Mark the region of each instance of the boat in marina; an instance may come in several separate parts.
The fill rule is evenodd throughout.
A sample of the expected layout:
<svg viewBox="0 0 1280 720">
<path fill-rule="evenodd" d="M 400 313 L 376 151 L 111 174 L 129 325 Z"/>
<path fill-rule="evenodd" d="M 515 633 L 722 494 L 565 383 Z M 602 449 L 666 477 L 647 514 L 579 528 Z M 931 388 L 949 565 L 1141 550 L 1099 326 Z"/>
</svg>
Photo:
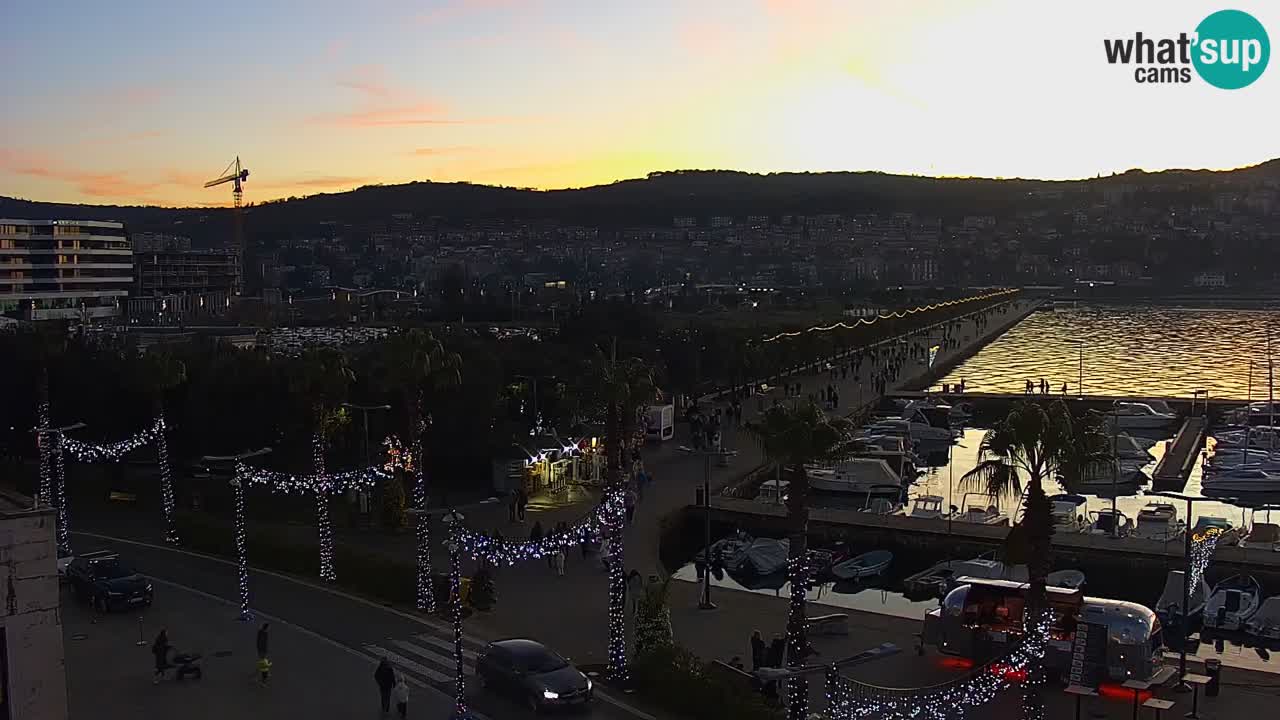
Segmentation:
<svg viewBox="0 0 1280 720">
<path fill-rule="evenodd" d="M 760 486 L 755 500 L 762 502 L 772 504 L 781 504 L 785 502 L 790 481 L 774 479 L 770 479 L 763 482 Z"/>
<path fill-rule="evenodd" d="M 873 488 L 886 488 L 891 487 L 900 490 L 902 484 L 901 479 L 883 459 L 853 457 L 842 460 L 830 466 L 805 466 L 811 489 L 822 492 L 866 494 Z"/>
<path fill-rule="evenodd" d="M 863 506 L 859 511 L 882 515 L 892 515 L 901 512 L 903 505 L 898 498 L 901 488 L 894 485 L 887 485 L 883 486 L 874 486 L 869 489 Z"/>
<path fill-rule="evenodd" d="M 1167 626 L 1182 613 L 1178 611 L 1182 608 L 1185 578 L 1184 572 L 1180 570 L 1175 570 L 1168 573 L 1165 585 L 1154 609 L 1162 622 Z M 1188 599 L 1188 609 L 1187 618 L 1193 621 L 1202 614 L 1210 595 L 1209 588 L 1202 576 L 1197 585 L 1192 587 Z"/>
<path fill-rule="evenodd" d="M 1046 577 L 1046 584 L 1050 587 L 1055 587 L 1073 589 L 1079 589 L 1085 584 L 1086 578 L 1085 573 L 1077 569 L 1067 569 L 1051 572 Z"/>
<path fill-rule="evenodd" d="M 918 409 L 936 408 L 941 407 L 945 409 L 952 422 L 961 422 L 971 417 L 973 413 L 973 406 L 968 402 L 950 403 L 938 397 L 931 396 L 908 401 L 902 407 L 904 412 L 903 417 L 907 417 L 906 412 Z"/>
<path fill-rule="evenodd" d="M 1256 639 L 1266 641 L 1275 641 L 1280 640 L 1280 596 L 1273 596 L 1266 599 L 1261 605 L 1259 609 L 1245 624 L 1245 632 Z"/>
<path fill-rule="evenodd" d="M 1011 522 L 1008 515 L 1000 511 L 998 505 L 994 504 L 991 497 L 984 493 L 966 493 L 962 499 L 962 509 L 952 515 L 952 521 L 988 525 L 1007 525 Z M 977 496 L 981 499 L 973 502 L 969 500 L 970 496 Z"/>
<path fill-rule="evenodd" d="M 1206 536 L 1211 531 L 1217 533 L 1217 546 L 1230 546 L 1235 545 L 1239 542 L 1240 536 L 1239 530 L 1227 519 L 1220 517 L 1201 515 L 1192 530 L 1193 538 Z"/>
<path fill-rule="evenodd" d="M 907 517 L 933 519 L 944 517 L 944 504 L 945 500 L 942 496 L 934 495 L 921 495 L 913 498 L 911 503 L 910 510 L 906 512 Z"/>
<path fill-rule="evenodd" d="M 743 561 L 731 569 L 741 574 L 760 576 L 770 576 L 780 572 L 786 567 L 789 553 L 789 539 L 756 538 L 743 552 Z"/>
<path fill-rule="evenodd" d="M 1120 511 L 1108 509 L 1090 512 L 1090 522 L 1083 532 L 1087 534 L 1124 537 L 1132 533 L 1133 525 L 1131 520 Z"/>
<path fill-rule="evenodd" d="M 936 405 L 931 407 L 904 410 L 902 419 L 908 421 L 910 425 L 911 437 L 922 442 L 951 442 L 957 433 L 951 426 L 950 406 L 942 405 Z"/>
<path fill-rule="evenodd" d="M 887 436 L 901 438 L 905 445 L 912 446 L 914 442 L 910 421 L 902 418 L 880 418 L 863 428 L 861 435 L 854 440 L 867 441 L 878 437 Z"/>
<path fill-rule="evenodd" d="M 1250 403 L 1246 406 L 1233 410 L 1225 415 L 1225 421 L 1235 425 L 1274 425 L 1276 416 L 1280 416 L 1280 400 L 1260 401 Z"/>
<path fill-rule="evenodd" d="M 1152 502 L 1139 511 L 1132 536 L 1145 539 L 1163 541 L 1170 541 L 1181 537 L 1184 531 L 1184 525 L 1177 517 L 1176 509 L 1172 504 L 1161 502 Z"/>
<path fill-rule="evenodd" d="M 1050 497 L 1053 527 L 1055 533 L 1076 533 L 1084 531 L 1088 525 L 1086 515 L 1087 499 L 1081 495 L 1067 494 L 1061 494 Z"/>
<path fill-rule="evenodd" d="M 1171 412 L 1162 412 L 1152 407 L 1150 403 L 1142 402 L 1117 402 L 1112 410 L 1106 413 L 1106 419 L 1120 429 L 1159 429 L 1168 427 L 1177 421 L 1178 416 Z"/>
<path fill-rule="evenodd" d="M 745 553 L 754 541 L 749 535 L 740 532 L 732 536 L 720 539 L 710 545 L 710 556 L 713 560 L 714 564 L 729 570 L 735 570 L 745 561 Z M 706 556 L 703 550 L 699 550 L 694 556 L 694 561 L 698 563 L 706 563 Z"/>
<path fill-rule="evenodd" d="M 950 560 L 938 563 L 905 579 L 903 583 L 905 593 L 910 596 L 921 597 L 940 596 L 945 593 L 956 579 L 963 577 L 971 577 L 989 579 L 1019 579 L 1008 577 L 1013 574 L 1021 574 L 1006 567 L 1004 563 L 994 559 L 992 555 L 988 554 L 968 560 Z"/>
<path fill-rule="evenodd" d="M 1241 468 L 1217 472 L 1205 473 L 1201 485 L 1203 490 L 1218 493 L 1228 492 L 1235 493 L 1280 493 L 1280 472 L 1270 472 L 1257 468 Z"/>
<path fill-rule="evenodd" d="M 874 550 L 837 563 L 831 567 L 830 574 L 840 580 L 851 580 L 868 578 L 882 574 L 893 560 L 893 554 L 885 550 Z"/>
<path fill-rule="evenodd" d="M 1204 609 L 1203 623 L 1205 627 L 1218 630 L 1244 630 L 1245 623 L 1258 611 L 1261 601 L 1262 590 L 1257 580 L 1251 576 L 1237 575 L 1226 579 L 1214 586 Z"/>
<path fill-rule="evenodd" d="M 1214 435 L 1215 449 L 1242 449 L 1246 447 L 1252 450 L 1280 451 L 1280 428 L 1269 426 L 1255 426 L 1255 427 L 1225 430 Z"/>
<path fill-rule="evenodd" d="M 1079 479 L 1065 483 L 1071 488 L 1091 494 L 1104 494 L 1114 491 L 1121 494 L 1130 494 L 1139 487 L 1145 487 L 1152 482 L 1151 476 L 1144 471 L 1138 461 L 1127 462 L 1122 460 L 1096 463 L 1086 468 Z"/>
<path fill-rule="evenodd" d="M 1253 522 L 1247 534 L 1242 537 L 1238 543 L 1241 548 L 1280 552 L 1280 525 L 1264 522 Z"/>
</svg>

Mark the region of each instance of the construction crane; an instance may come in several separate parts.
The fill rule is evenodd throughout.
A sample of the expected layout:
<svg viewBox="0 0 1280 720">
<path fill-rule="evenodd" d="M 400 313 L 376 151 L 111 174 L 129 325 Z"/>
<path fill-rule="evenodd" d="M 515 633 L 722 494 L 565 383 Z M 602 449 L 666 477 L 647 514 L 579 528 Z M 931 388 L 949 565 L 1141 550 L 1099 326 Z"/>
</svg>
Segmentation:
<svg viewBox="0 0 1280 720">
<path fill-rule="evenodd" d="M 238 155 L 233 162 L 225 169 L 220 177 L 205 183 L 203 187 L 208 188 L 224 184 L 229 182 L 233 183 L 233 250 L 236 255 L 237 273 L 233 290 L 235 295 L 240 296 L 245 275 L 244 268 L 244 254 L 242 213 L 243 183 L 247 181 L 249 170 L 242 167 Z"/>
</svg>

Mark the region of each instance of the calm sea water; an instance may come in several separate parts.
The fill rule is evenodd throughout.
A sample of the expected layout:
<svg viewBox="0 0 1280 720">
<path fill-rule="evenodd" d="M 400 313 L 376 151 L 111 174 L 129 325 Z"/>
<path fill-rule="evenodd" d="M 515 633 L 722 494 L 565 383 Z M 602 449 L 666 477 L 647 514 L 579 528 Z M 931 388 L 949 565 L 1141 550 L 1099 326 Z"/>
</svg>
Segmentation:
<svg viewBox="0 0 1280 720">
<path fill-rule="evenodd" d="M 1190 397 L 1195 390 L 1208 390 L 1212 397 L 1246 398 L 1252 361 L 1253 397 L 1258 400 L 1267 397 L 1267 337 L 1269 328 L 1275 353 L 1280 355 L 1280 311 L 1174 308 L 1143 306 L 1097 306 L 1034 313 L 940 380 L 949 384 L 965 380 L 966 389 L 981 392 L 1023 392 L 1026 380 L 1048 379 L 1057 393 L 1066 382 L 1072 395 L 1078 393 L 1083 358 L 1083 389 L 1089 395 L 1138 395 L 1150 397 Z"/>
</svg>

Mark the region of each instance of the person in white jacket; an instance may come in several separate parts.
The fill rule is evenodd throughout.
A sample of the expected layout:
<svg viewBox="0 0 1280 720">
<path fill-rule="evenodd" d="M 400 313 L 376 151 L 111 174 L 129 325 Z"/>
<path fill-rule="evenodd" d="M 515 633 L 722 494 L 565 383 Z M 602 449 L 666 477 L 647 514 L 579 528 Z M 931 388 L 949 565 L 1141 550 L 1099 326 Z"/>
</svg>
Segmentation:
<svg viewBox="0 0 1280 720">
<path fill-rule="evenodd" d="M 402 720 L 407 717 L 407 708 L 409 697 L 409 687 L 402 673 L 397 679 L 396 683 L 393 689 L 393 697 L 398 715 Z"/>
</svg>

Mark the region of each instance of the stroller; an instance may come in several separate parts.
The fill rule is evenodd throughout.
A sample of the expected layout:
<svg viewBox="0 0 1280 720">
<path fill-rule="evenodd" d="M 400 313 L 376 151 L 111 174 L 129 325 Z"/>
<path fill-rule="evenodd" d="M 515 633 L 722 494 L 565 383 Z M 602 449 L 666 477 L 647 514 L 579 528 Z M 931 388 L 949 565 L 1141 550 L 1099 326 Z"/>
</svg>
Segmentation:
<svg viewBox="0 0 1280 720">
<path fill-rule="evenodd" d="M 172 666 L 175 671 L 175 679 L 180 681 L 189 676 L 197 680 L 202 678 L 202 670 L 200 662 L 202 656 L 198 653 L 175 653 L 172 657 Z"/>
</svg>

